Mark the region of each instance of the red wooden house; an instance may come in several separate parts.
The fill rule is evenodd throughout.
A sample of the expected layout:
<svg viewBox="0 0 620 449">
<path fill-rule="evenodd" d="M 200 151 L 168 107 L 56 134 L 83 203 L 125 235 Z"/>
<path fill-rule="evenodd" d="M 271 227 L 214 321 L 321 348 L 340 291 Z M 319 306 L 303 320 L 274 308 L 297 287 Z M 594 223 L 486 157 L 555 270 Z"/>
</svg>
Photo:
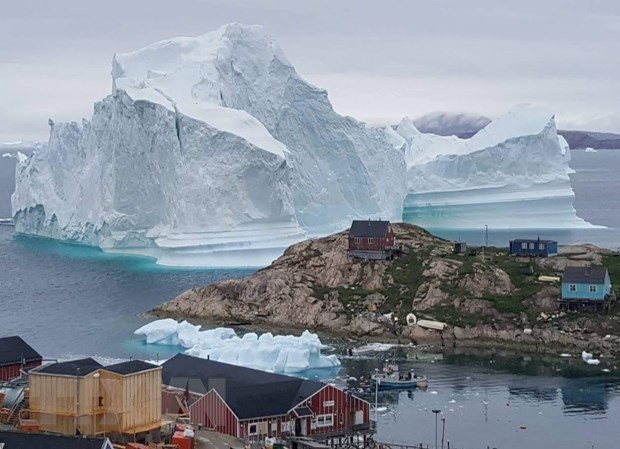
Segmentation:
<svg viewBox="0 0 620 449">
<path fill-rule="evenodd" d="M 177 389 L 178 395 L 190 398 L 189 411 L 192 424 L 246 440 L 259 440 L 269 436 L 282 438 L 300 436 L 335 438 L 349 434 L 354 431 L 361 433 L 372 433 L 368 402 L 328 384 L 275 374 L 180 354 L 163 364 L 163 383 Z"/>
<path fill-rule="evenodd" d="M 43 357 L 39 354 L 19 336 L 12 336 L 0 338 L 0 381 L 6 381 L 21 376 L 21 369 L 26 370 L 41 365 Z"/>
<path fill-rule="evenodd" d="M 374 220 L 354 220 L 349 231 L 348 240 L 348 253 L 350 257 L 368 260 L 380 260 L 391 259 L 395 244 L 395 238 L 389 221 Z"/>
</svg>

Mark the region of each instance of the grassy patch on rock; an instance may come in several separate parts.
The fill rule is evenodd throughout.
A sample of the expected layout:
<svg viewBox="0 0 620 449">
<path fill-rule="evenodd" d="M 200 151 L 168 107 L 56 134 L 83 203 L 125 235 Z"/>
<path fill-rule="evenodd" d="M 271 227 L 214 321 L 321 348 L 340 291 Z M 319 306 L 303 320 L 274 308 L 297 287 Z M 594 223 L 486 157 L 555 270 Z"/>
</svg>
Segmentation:
<svg viewBox="0 0 620 449">
<path fill-rule="evenodd" d="M 428 258 L 431 253 L 427 250 L 411 250 L 404 254 L 392 262 L 386 271 L 384 279 L 385 288 L 380 291 L 387 299 L 383 307 L 383 311 L 388 312 L 392 311 L 396 313 L 399 319 L 403 320 L 410 309 L 411 302 L 418 289 L 427 279 L 423 276 L 424 268 L 424 263 Z"/>
</svg>

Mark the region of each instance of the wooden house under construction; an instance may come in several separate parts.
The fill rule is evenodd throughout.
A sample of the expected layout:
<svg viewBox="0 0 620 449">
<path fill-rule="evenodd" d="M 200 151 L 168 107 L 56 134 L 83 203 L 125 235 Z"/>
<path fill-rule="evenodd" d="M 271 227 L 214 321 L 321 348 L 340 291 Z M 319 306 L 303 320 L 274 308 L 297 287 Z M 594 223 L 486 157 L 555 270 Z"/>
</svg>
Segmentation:
<svg viewBox="0 0 620 449">
<path fill-rule="evenodd" d="M 40 430 L 68 435 L 79 433 L 83 435 L 113 434 L 122 435 L 141 435 L 153 430 L 159 431 L 161 424 L 161 367 L 141 361 L 130 361 L 108 366 L 103 366 L 91 358 L 44 365 L 29 372 L 29 418 L 37 421 Z"/>
</svg>

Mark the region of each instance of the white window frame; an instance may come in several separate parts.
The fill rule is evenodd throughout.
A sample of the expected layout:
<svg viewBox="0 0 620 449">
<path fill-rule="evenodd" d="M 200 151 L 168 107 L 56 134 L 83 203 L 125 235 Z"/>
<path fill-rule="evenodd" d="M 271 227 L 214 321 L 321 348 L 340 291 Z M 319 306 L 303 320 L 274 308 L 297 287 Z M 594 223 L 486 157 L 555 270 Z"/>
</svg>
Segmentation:
<svg viewBox="0 0 620 449">
<path fill-rule="evenodd" d="M 521 245 L 521 249 L 527 249 L 528 247 L 528 246 L 527 242 L 522 242 Z"/>
<path fill-rule="evenodd" d="M 372 238 L 368 238 L 367 241 L 368 239 L 368 244 L 374 244 L 374 240 L 376 239 Z"/>
<path fill-rule="evenodd" d="M 598 289 L 597 290 L 597 285 L 590 285 L 589 287 L 589 291 L 592 293 L 596 293 Z"/>
<path fill-rule="evenodd" d="M 535 243 L 531 242 L 529 244 L 529 249 L 531 249 L 531 250 L 535 249 Z"/>
<path fill-rule="evenodd" d="M 539 243 L 539 250 L 545 250 L 545 244 L 543 243 Z"/>
<path fill-rule="evenodd" d="M 248 435 L 252 436 L 254 435 L 258 435 L 258 424 L 256 423 L 252 423 L 248 424 Z M 254 427 L 254 432 L 251 431 L 253 425 Z"/>
<path fill-rule="evenodd" d="M 358 237 L 354 237 L 354 242 L 355 244 L 359 244 L 361 241 L 362 240 Z"/>
<path fill-rule="evenodd" d="M 576 284 L 569 284 L 569 291 L 571 292 L 575 292 L 577 291 L 577 287 Z"/>
<path fill-rule="evenodd" d="M 315 419 L 315 427 L 318 428 L 328 427 L 332 427 L 334 424 L 333 414 L 324 414 L 322 415 L 317 415 Z"/>
</svg>

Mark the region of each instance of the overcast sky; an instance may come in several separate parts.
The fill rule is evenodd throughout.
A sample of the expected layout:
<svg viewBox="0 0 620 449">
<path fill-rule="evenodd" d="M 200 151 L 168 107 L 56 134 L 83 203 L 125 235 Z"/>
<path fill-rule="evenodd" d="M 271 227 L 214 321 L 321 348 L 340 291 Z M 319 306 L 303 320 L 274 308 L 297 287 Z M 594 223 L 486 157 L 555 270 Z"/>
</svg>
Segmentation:
<svg viewBox="0 0 620 449">
<path fill-rule="evenodd" d="M 422 1 L 308 0 L 303 2 L 291 0 L 3 0 L 0 5 L 0 141 L 47 139 L 47 119 L 76 120 L 92 115 L 92 103 L 111 92 L 110 61 L 114 52 L 130 51 L 156 41 L 179 35 L 196 36 L 230 22 L 261 24 L 275 37 L 299 73 L 314 84 L 326 88 L 337 111 L 374 124 L 395 123 L 404 115 L 415 117 L 433 111 L 475 112 L 494 117 L 518 103 L 539 103 L 556 110 L 559 127 L 620 132 L 620 0 L 528 0 L 510 1 L 484 0 Z"/>
</svg>

